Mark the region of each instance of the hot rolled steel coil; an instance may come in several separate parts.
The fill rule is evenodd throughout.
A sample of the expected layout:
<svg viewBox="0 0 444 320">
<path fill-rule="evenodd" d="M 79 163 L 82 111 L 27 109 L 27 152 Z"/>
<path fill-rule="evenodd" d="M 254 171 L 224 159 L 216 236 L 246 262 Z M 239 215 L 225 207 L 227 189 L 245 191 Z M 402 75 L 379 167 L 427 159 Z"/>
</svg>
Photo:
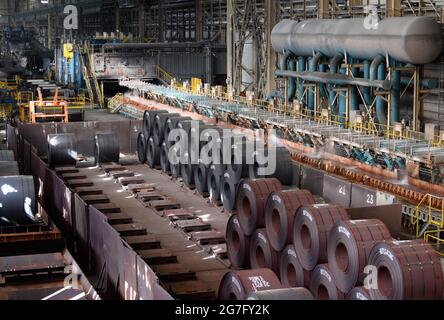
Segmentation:
<svg viewBox="0 0 444 320">
<path fill-rule="evenodd" d="M 211 167 L 201 163 L 201 164 L 197 165 L 194 171 L 194 179 L 196 190 L 202 195 L 206 195 L 208 192 L 208 176 L 210 168 Z"/>
<path fill-rule="evenodd" d="M 170 166 L 169 155 L 169 150 L 165 142 L 164 142 L 160 148 L 160 164 L 162 172 L 167 173 L 167 174 L 171 172 Z"/>
<path fill-rule="evenodd" d="M 18 163 L 15 161 L 1 161 L 0 164 L 0 176 L 16 176 L 20 175 Z"/>
<path fill-rule="evenodd" d="M 227 250 L 228 257 L 231 263 L 231 268 L 237 269 L 250 268 L 250 244 L 251 238 L 246 236 L 241 229 L 237 215 L 232 215 L 229 220 L 227 226 L 226 234 Z"/>
<path fill-rule="evenodd" d="M 229 212 L 234 212 L 236 209 L 236 197 L 238 185 L 237 181 L 237 178 L 232 177 L 229 172 L 226 172 L 223 177 L 221 183 L 222 183 L 221 190 L 221 200 L 225 210 Z"/>
<path fill-rule="evenodd" d="M 11 150 L 0 150 L 0 162 L 7 161 L 15 161 L 15 157 L 13 151 Z"/>
<path fill-rule="evenodd" d="M 199 124 L 199 126 L 193 126 L 190 131 L 190 155 L 192 153 L 191 152 L 196 153 L 197 158 L 200 158 L 200 152 L 203 146 L 207 144 L 207 141 L 200 140 L 204 134 L 202 133 L 208 133 L 213 130 L 217 131 L 214 126 L 210 125 Z"/>
<path fill-rule="evenodd" d="M 441 300 L 443 297 L 443 273 L 440 259 L 431 245 L 421 240 L 401 241 L 392 241 L 376 244 L 369 255 L 368 264 L 375 267 L 377 271 L 377 288 L 371 288 L 369 289 L 372 300 L 417 300 L 421 299 L 434 300 Z"/>
<path fill-rule="evenodd" d="M 179 156 L 180 156 L 179 152 L 177 148 L 173 146 L 173 147 L 169 149 L 169 156 L 176 154 L 174 155 L 179 159 L 174 159 L 178 161 L 170 161 L 173 159 L 169 159 L 170 167 L 171 174 L 173 178 L 179 178 L 181 173 L 181 166 Z"/>
<path fill-rule="evenodd" d="M 75 139 L 73 134 L 51 134 L 47 136 L 48 152 L 48 164 L 52 169 L 56 166 L 63 165 L 70 165 L 74 166 L 77 162 L 77 154 L 74 149 L 75 143 L 74 144 Z"/>
<path fill-rule="evenodd" d="M 265 229 L 257 229 L 253 234 L 251 238 L 250 247 L 250 260 L 251 268 L 253 269 L 268 268 L 272 270 L 277 273 L 279 273 L 279 253 L 272 248 Z"/>
<path fill-rule="evenodd" d="M 282 286 L 276 274 L 270 269 L 258 269 L 254 270 L 241 270 L 228 272 L 222 279 L 218 292 L 218 300 L 245 300 L 250 293 L 267 290 L 282 289 Z"/>
<path fill-rule="evenodd" d="M 234 143 L 231 145 L 230 156 L 231 160 L 227 165 L 227 171 L 235 180 L 238 184 L 242 179 L 249 177 L 250 164 L 253 163 L 253 157 L 251 154 L 251 159 L 248 159 L 248 155 L 250 154 L 249 150 L 253 148 L 254 146 L 252 142 L 244 141 L 241 143 Z"/>
<path fill-rule="evenodd" d="M 185 185 L 190 188 L 194 188 L 195 186 L 194 173 L 196 166 L 197 165 L 192 164 L 188 162 L 189 163 L 181 163 L 181 167 L 180 172 L 181 172 L 181 176 Z"/>
<path fill-rule="evenodd" d="M 179 114 L 175 113 L 160 113 L 155 116 L 153 131 L 152 135 L 157 146 L 160 146 L 164 141 L 166 124 L 168 119 L 171 117 L 176 117 L 180 116 Z"/>
<path fill-rule="evenodd" d="M 267 201 L 265 209 L 265 223 L 269 239 L 273 248 L 277 251 L 283 250 L 286 245 L 293 243 L 293 231 L 294 217 L 297 211 L 301 206 L 314 204 L 315 200 L 312 194 L 307 190 L 285 190 L 281 191 L 276 191 L 270 194 Z"/>
<path fill-rule="evenodd" d="M 346 299 L 347 300 L 371 300 L 371 298 L 368 290 L 363 287 L 355 287 L 347 294 Z"/>
<path fill-rule="evenodd" d="M 316 204 L 314 205 L 304 206 L 298 209 L 294 220 L 293 239 L 297 255 L 304 269 L 311 271 L 315 268 L 317 264 L 325 263 L 328 261 L 327 250 L 327 243 L 329 234 L 335 223 L 341 220 L 348 220 L 348 216 L 346 210 L 341 206 L 329 204 Z"/>
<path fill-rule="evenodd" d="M 293 245 L 289 245 L 280 253 L 279 262 L 279 277 L 283 286 L 289 288 L 299 287 L 303 287 L 308 286 L 309 282 L 309 272 L 303 269 L 302 265 L 300 263 Z"/>
<path fill-rule="evenodd" d="M 249 176 L 251 179 L 264 178 L 275 178 L 279 180 L 282 184 L 288 186 L 292 184 L 293 180 L 293 168 L 291 155 L 287 148 L 283 147 L 276 147 L 276 160 L 275 158 L 276 167 L 274 173 L 266 176 L 259 174 L 259 168 L 263 168 L 265 166 L 258 163 L 260 163 L 257 158 L 257 154 L 265 154 L 266 157 L 268 157 L 268 150 L 262 151 L 256 151 L 256 154 L 254 156 L 254 164 L 249 165 Z"/>
<path fill-rule="evenodd" d="M 7 176 L 3 177 L 0 177 L 0 204 L 1 202 L 0 211 L 0 226 L 6 226 L 31 225 L 36 223 L 35 213 L 37 212 L 36 207 L 36 196 L 34 186 L 34 180 L 32 176 Z"/>
<path fill-rule="evenodd" d="M 147 140 L 142 132 L 140 133 L 139 134 L 137 140 L 137 153 L 139 162 L 144 163 L 146 162 L 147 143 Z"/>
<path fill-rule="evenodd" d="M 337 288 L 336 284 L 327 264 L 320 264 L 311 272 L 310 279 L 310 284 L 309 288 L 311 292 L 316 300 L 344 300 L 344 294 Z"/>
<path fill-rule="evenodd" d="M 343 293 L 348 293 L 354 286 L 362 284 L 365 276 L 364 269 L 367 264 L 367 260 L 371 250 L 375 244 L 381 241 L 388 241 L 392 239 L 391 235 L 388 229 L 382 221 L 375 219 L 367 220 L 352 220 L 338 221 L 332 229 L 329 236 L 327 249 L 329 266 L 338 287 Z"/>
<path fill-rule="evenodd" d="M 148 140 L 147 149 L 147 163 L 149 167 L 154 168 L 155 168 L 160 165 L 160 152 L 159 147 L 155 141 L 154 142 L 154 137 L 150 137 Z"/>
<path fill-rule="evenodd" d="M 216 165 L 211 165 L 209 169 L 207 181 L 209 195 L 209 199 L 214 202 L 216 202 L 220 201 L 221 195 L 221 189 L 222 177 Z"/>
<path fill-rule="evenodd" d="M 114 162 L 119 162 L 120 156 L 120 149 L 119 140 L 117 135 L 113 133 L 106 133 L 102 134 L 95 134 L 95 164 L 109 163 Z"/>
<path fill-rule="evenodd" d="M 168 113 L 168 111 L 164 110 L 148 110 L 144 112 L 143 119 L 143 127 L 142 132 L 147 140 L 152 136 L 153 132 L 154 125 L 155 119 L 157 114 Z"/>
<path fill-rule="evenodd" d="M 272 192 L 281 190 L 282 186 L 278 179 L 272 178 L 270 179 L 247 179 L 240 182 L 237 194 L 236 207 L 238 212 L 240 224 L 246 235 L 252 235 L 255 229 L 265 227 L 265 207 L 267 199 Z"/>
<path fill-rule="evenodd" d="M 314 300 L 314 298 L 310 291 L 305 288 L 298 287 L 296 288 L 289 288 L 269 290 L 257 292 L 250 293 L 247 298 L 247 300 L 256 300 L 260 301 L 261 300 L 272 301 L 276 300 L 277 301 L 285 301 L 292 300 L 296 301 L 303 300 Z"/>
<path fill-rule="evenodd" d="M 178 123 L 182 121 L 191 120 L 193 120 L 189 117 L 184 117 L 178 116 L 180 117 L 169 117 L 166 123 L 164 131 L 164 141 L 167 145 L 169 149 L 174 143 L 174 141 L 169 141 L 169 136 L 172 131 L 177 128 Z"/>
</svg>

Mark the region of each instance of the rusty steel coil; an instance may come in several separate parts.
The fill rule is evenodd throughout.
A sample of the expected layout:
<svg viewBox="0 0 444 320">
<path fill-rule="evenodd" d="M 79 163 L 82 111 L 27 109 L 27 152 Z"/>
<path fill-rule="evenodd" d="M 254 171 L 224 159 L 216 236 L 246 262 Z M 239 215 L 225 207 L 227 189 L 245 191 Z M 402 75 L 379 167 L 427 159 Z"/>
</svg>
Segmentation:
<svg viewBox="0 0 444 320">
<path fill-rule="evenodd" d="M 160 113 L 155 116 L 155 117 L 153 130 L 152 135 L 157 146 L 160 146 L 164 141 L 166 124 L 169 118 L 173 117 L 177 117 L 181 115 L 174 113 Z"/>
<path fill-rule="evenodd" d="M 327 249 L 329 266 L 338 287 L 343 293 L 347 293 L 354 287 L 362 284 L 365 276 L 364 269 L 367 264 L 368 255 L 375 244 L 382 241 L 388 241 L 392 239 L 391 235 L 387 227 L 382 221 L 375 219 L 367 220 L 352 220 L 338 221 L 331 230 L 328 240 L 328 245 Z"/>
<path fill-rule="evenodd" d="M 194 171 L 194 179 L 196 190 L 202 195 L 206 195 L 208 192 L 208 175 L 210 168 L 210 166 L 200 163 L 201 164 L 197 165 Z"/>
<path fill-rule="evenodd" d="M 233 177 L 227 170 L 224 175 L 221 182 L 222 183 L 221 190 L 221 200 L 225 210 L 229 212 L 234 212 L 236 209 L 236 197 L 238 185 L 237 181 L 236 183 L 237 178 Z"/>
<path fill-rule="evenodd" d="M 251 268 L 253 269 L 268 268 L 272 270 L 277 273 L 279 272 L 279 253 L 272 248 L 265 229 L 257 229 L 253 234 L 251 238 L 250 247 L 250 260 Z"/>
<path fill-rule="evenodd" d="M 153 132 L 154 124 L 156 115 L 159 114 L 164 113 L 168 113 L 168 111 L 164 110 L 148 110 L 144 112 L 143 119 L 143 125 L 142 132 L 147 140 L 152 136 Z"/>
<path fill-rule="evenodd" d="M 148 167 L 155 168 L 160 165 L 160 152 L 159 147 L 156 142 L 155 142 L 153 137 L 148 138 L 147 151 L 147 157 L 146 155 Z"/>
<path fill-rule="evenodd" d="M 120 147 L 119 140 L 117 135 L 113 133 L 100 133 L 95 135 L 95 140 L 94 159 L 96 165 L 106 163 L 119 162 L 120 156 Z"/>
<path fill-rule="evenodd" d="M 308 286 L 309 282 L 309 272 L 303 269 L 302 265 L 300 263 L 293 245 L 289 245 L 280 253 L 279 262 L 279 275 L 281 282 L 284 287 L 292 288 L 297 287 L 303 287 Z"/>
<path fill-rule="evenodd" d="M 172 130 L 176 129 L 179 122 L 189 120 L 193 120 L 189 117 L 183 117 L 179 116 L 173 117 L 170 116 L 167 120 L 164 130 L 164 142 L 166 143 L 168 148 L 170 148 L 174 143 L 174 141 L 169 141 L 169 136 L 172 131 Z"/>
<path fill-rule="evenodd" d="M 294 217 L 297 211 L 301 206 L 306 205 L 314 204 L 315 200 L 312 194 L 307 190 L 282 190 L 271 193 L 267 201 L 265 209 L 265 223 L 269 239 L 273 248 L 277 251 L 281 251 L 288 244 L 293 244 L 293 233 Z"/>
<path fill-rule="evenodd" d="M 147 140 L 142 132 L 140 132 L 137 139 L 137 153 L 139 162 L 144 163 L 146 162 L 146 158 L 147 144 L 146 146 Z"/>
<path fill-rule="evenodd" d="M 281 190 L 283 185 L 275 178 L 271 178 L 269 179 L 246 179 L 241 181 L 238 188 L 236 204 L 240 222 L 245 234 L 252 235 L 255 229 L 265 227 L 265 207 L 267 199 L 272 192 Z"/>
<path fill-rule="evenodd" d="M 430 244 L 428 244 L 421 240 L 397 241 L 393 240 L 387 242 L 375 244 L 368 258 L 368 264 L 375 267 L 377 271 L 377 288 L 370 288 L 370 295 L 373 300 L 417 300 L 421 299 L 434 300 L 441 300 L 443 297 L 443 273 L 440 259 Z"/>
<path fill-rule="evenodd" d="M 285 301 L 292 300 L 297 301 L 302 300 L 300 301 L 307 300 L 314 300 L 314 297 L 308 289 L 301 287 L 296 287 L 292 288 L 288 288 L 280 289 L 268 290 L 257 292 L 250 293 L 247 298 L 247 300 L 256 300 L 261 301 L 259 300 L 274 301 Z"/>
<path fill-rule="evenodd" d="M 336 284 L 327 264 L 320 264 L 311 272 L 310 277 L 310 283 L 309 287 L 310 291 L 313 295 L 316 300 L 344 300 L 344 294 L 337 288 Z"/>
<path fill-rule="evenodd" d="M 232 215 L 229 220 L 227 226 L 226 235 L 227 249 L 228 257 L 231 263 L 231 268 L 237 269 L 248 268 L 250 267 L 250 255 L 249 257 L 250 242 L 251 238 L 246 236 L 243 232 L 238 219 L 237 215 Z"/>
<path fill-rule="evenodd" d="M 348 216 L 346 210 L 342 207 L 338 205 L 328 204 L 313 204 L 315 205 L 304 206 L 298 209 L 294 220 L 293 237 L 296 253 L 304 269 L 311 271 L 319 264 L 328 262 L 327 251 L 327 242 L 329 234 L 335 223 L 340 220 L 348 220 Z"/>
<path fill-rule="evenodd" d="M 371 300 L 371 298 L 368 290 L 363 287 L 355 287 L 347 294 L 346 299 L 347 300 Z"/>
<path fill-rule="evenodd" d="M 48 158 L 48 165 L 52 168 L 59 165 L 76 165 L 77 161 L 77 154 L 75 150 L 75 141 L 74 134 L 49 134 L 47 137 L 48 150 L 47 154 Z"/>
<path fill-rule="evenodd" d="M 171 170 L 170 167 L 170 163 L 168 155 L 169 151 L 167 144 L 164 142 L 160 148 L 160 164 L 162 172 L 169 174 Z"/>
<path fill-rule="evenodd" d="M 245 300 L 250 293 L 267 290 L 282 289 L 282 286 L 276 274 L 270 269 L 257 269 L 253 270 L 245 270 L 231 271 L 224 275 L 220 284 L 218 292 L 218 300 Z"/>
<path fill-rule="evenodd" d="M 259 168 L 263 168 L 264 166 L 257 158 L 257 154 L 263 153 L 267 158 L 268 154 L 268 148 L 264 151 L 257 151 L 255 152 L 253 164 L 249 165 L 249 178 L 253 179 L 264 178 L 275 178 L 279 180 L 282 185 L 291 185 L 293 181 L 293 171 L 292 158 L 290 153 L 288 149 L 284 147 L 276 147 L 276 157 L 274 160 L 276 164 L 275 170 L 273 174 L 267 175 L 260 175 Z"/>
</svg>

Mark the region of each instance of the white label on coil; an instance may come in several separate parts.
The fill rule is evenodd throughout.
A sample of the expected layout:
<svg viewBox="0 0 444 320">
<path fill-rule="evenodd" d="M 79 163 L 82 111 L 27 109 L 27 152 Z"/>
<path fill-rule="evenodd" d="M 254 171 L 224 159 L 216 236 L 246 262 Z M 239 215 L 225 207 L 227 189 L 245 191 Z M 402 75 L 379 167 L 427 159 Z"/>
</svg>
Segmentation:
<svg viewBox="0 0 444 320">
<path fill-rule="evenodd" d="M 325 269 L 321 269 L 320 272 L 320 274 L 326 278 L 328 278 L 326 279 L 330 282 L 332 282 L 332 279 L 330 275 Z"/>
<path fill-rule="evenodd" d="M 281 198 L 277 195 L 273 195 L 272 198 L 273 201 L 278 201 L 276 202 L 280 203 L 282 202 Z"/>
<path fill-rule="evenodd" d="M 303 215 L 307 217 L 311 222 L 313 221 L 313 217 L 312 216 L 308 211 L 304 210 L 303 213 Z"/>
<path fill-rule="evenodd" d="M 297 258 L 297 256 L 294 250 L 293 249 L 289 249 L 288 251 L 288 255 L 293 256 L 295 258 Z"/>
<path fill-rule="evenodd" d="M 359 300 L 368 300 L 367 297 L 365 297 L 362 293 L 358 292 L 356 294 L 356 298 Z"/>
<path fill-rule="evenodd" d="M 346 238 L 350 238 L 350 233 L 345 227 L 341 226 L 339 226 L 338 229 L 339 232 L 344 234 L 348 237 Z"/>
<path fill-rule="evenodd" d="M 259 289 L 266 288 L 270 287 L 270 283 L 267 281 L 261 276 L 255 276 L 253 277 L 249 277 L 249 279 L 251 282 L 254 292 L 257 292 L 258 290 Z"/>
<path fill-rule="evenodd" d="M 236 286 L 240 293 L 241 292 L 242 292 L 241 286 L 237 278 L 233 276 L 232 277 L 232 281 L 235 286 Z"/>
<path fill-rule="evenodd" d="M 316 204 L 312 205 L 312 206 L 317 209 L 322 208 L 330 205 L 328 204 Z"/>
<path fill-rule="evenodd" d="M 238 227 L 240 227 L 240 224 L 237 218 L 236 217 L 233 221 L 234 224 Z"/>
<path fill-rule="evenodd" d="M 265 237 L 262 233 L 258 233 L 258 235 L 259 239 L 260 239 L 265 243 L 267 243 L 267 239 Z"/>
<path fill-rule="evenodd" d="M 393 255 L 390 251 L 385 248 L 380 248 L 379 250 L 379 254 L 387 256 L 389 259 L 393 261 L 394 260 L 394 256 Z"/>
<path fill-rule="evenodd" d="M 243 188 L 246 189 L 251 192 L 252 191 L 251 187 L 247 184 L 245 184 L 244 183 Z"/>
</svg>

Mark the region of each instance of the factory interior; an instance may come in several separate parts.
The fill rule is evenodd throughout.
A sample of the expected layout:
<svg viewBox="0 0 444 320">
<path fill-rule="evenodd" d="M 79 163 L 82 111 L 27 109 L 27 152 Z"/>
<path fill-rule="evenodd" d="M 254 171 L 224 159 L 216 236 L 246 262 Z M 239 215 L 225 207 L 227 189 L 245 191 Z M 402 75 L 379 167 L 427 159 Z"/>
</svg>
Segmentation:
<svg viewBox="0 0 444 320">
<path fill-rule="evenodd" d="M 174 301 L 247 301 L 350 300 L 442 300 L 444 296 L 444 70 L 443 38 L 444 6 L 440 0 L 0 0 L 0 300 L 151 300 Z"/>
</svg>

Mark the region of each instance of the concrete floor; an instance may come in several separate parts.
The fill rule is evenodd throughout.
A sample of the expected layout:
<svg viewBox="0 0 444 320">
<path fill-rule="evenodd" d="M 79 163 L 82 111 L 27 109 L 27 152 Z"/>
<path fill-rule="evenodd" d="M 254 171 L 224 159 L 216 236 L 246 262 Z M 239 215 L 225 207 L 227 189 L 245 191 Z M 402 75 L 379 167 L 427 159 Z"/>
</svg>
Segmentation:
<svg viewBox="0 0 444 320">
<path fill-rule="evenodd" d="M 224 274 L 228 271 L 227 265 L 209 254 L 193 242 L 188 240 L 183 232 L 175 228 L 156 213 L 153 209 L 144 207 L 131 193 L 125 190 L 111 178 L 107 177 L 98 167 L 80 169 L 94 184 L 94 186 L 102 189 L 104 194 L 108 196 L 111 202 L 121 208 L 122 212 L 132 217 L 134 221 L 147 229 L 148 233 L 154 235 L 161 243 L 162 248 L 170 251 L 177 256 L 180 264 L 197 274 L 197 278 L 217 293 L 220 282 Z M 143 177 L 147 183 L 153 183 L 160 193 L 177 201 L 186 209 L 195 214 L 203 220 L 211 224 L 213 228 L 225 234 L 229 215 L 225 213 L 194 192 L 174 181 L 168 176 L 157 170 L 151 169 L 145 165 L 124 165 L 127 169 L 135 172 L 137 176 Z"/>
</svg>

